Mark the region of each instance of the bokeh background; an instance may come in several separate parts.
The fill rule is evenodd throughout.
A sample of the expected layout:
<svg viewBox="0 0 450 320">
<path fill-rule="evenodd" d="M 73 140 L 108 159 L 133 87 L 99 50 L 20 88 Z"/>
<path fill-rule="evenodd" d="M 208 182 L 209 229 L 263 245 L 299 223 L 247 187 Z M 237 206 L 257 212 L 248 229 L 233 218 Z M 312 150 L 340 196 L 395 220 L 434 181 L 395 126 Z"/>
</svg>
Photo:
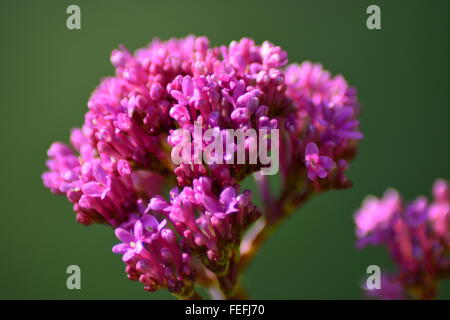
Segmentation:
<svg viewBox="0 0 450 320">
<path fill-rule="evenodd" d="M 117 241 L 109 228 L 102 226 L 83 227 L 75 222 L 70 203 L 63 197 L 54 196 L 42 186 L 40 175 L 45 170 L 46 150 L 53 140 L 68 141 L 69 129 L 81 125 L 89 95 L 101 78 L 114 73 L 108 59 L 111 50 L 122 44 L 133 50 L 146 45 L 154 36 L 164 39 L 190 34 L 207 35 L 214 45 L 227 44 L 244 36 L 254 37 L 258 42 L 269 40 L 289 51 L 290 62 L 308 60 L 321 62 L 330 72 L 343 74 L 351 84 L 357 87 L 363 110 L 361 121 L 365 138 L 361 144 L 360 151 L 349 172 L 354 184 L 353 189 L 328 193 L 316 197 L 284 224 L 265 246 L 246 274 L 245 283 L 254 299 L 358 299 L 363 297 L 359 286 L 368 265 L 377 263 L 385 271 L 393 267 L 383 248 L 372 248 L 359 251 L 355 249 L 353 214 L 366 194 L 380 195 L 388 186 L 398 188 L 408 200 L 419 194 L 429 195 L 432 182 L 438 177 L 450 178 L 450 150 L 449 61 L 450 1 L 353 0 L 260 1 L 91 1 L 74 0 L 2 1 L 0 7 L 1 48 L 0 53 L 1 126 L 0 189 L 1 210 L 0 231 L 0 299 L 165 299 L 173 297 L 166 292 L 150 294 L 143 291 L 140 284 L 127 280 L 120 257 L 113 254 L 110 249 Z M 369 31 L 366 27 L 366 8 L 371 4 L 379 4 L 382 14 L 382 30 Z M 72 264 L 80 265 L 82 272 L 82 289 L 69 291 L 66 287 L 66 267 Z M 80 5 L 82 30 L 69 31 L 66 27 L 66 7 L 71 4 Z M 450 283 L 443 283 L 439 298 L 450 298 Z"/>
</svg>

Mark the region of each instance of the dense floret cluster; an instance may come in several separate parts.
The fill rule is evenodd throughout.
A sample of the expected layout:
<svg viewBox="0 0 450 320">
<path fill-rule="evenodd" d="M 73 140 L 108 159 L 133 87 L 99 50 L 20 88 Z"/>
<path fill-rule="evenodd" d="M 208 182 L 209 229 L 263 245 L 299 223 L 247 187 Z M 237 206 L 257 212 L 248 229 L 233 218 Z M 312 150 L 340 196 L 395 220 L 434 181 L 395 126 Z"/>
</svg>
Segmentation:
<svg viewBox="0 0 450 320">
<path fill-rule="evenodd" d="M 70 139 L 71 146 L 57 142 L 52 144 L 48 152 L 48 171 L 42 175 L 44 183 L 53 193 L 65 195 L 73 204 L 77 221 L 85 225 L 100 223 L 111 225 L 121 242 L 112 250 L 123 255 L 128 278 L 142 282 L 146 290 L 153 291 L 163 287 L 182 298 L 196 297 L 194 282 L 206 286 L 219 286 L 226 296 L 233 295 L 238 281 L 239 262 L 251 249 L 256 238 L 242 238 L 250 227 L 258 219 L 269 226 L 291 212 L 312 194 L 332 189 L 346 188 L 352 185 L 345 174 L 349 161 L 354 157 L 358 140 L 362 138 L 359 128 L 356 93 L 341 76 L 333 77 L 319 65 L 306 62 L 300 65 L 288 65 L 287 52 L 268 42 L 258 45 L 251 39 L 245 38 L 228 46 L 212 47 L 206 37 L 189 37 L 167 41 L 153 40 L 149 46 L 131 53 L 123 46 L 111 53 L 111 62 L 116 69 L 115 76 L 103 79 L 90 98 L 84 123 L 80 129 L 73 129 Z M 278 200 L 270 193 L 265 177 L 258 174 L 264 163 L 231 164 L 223 163 L 173 163 L 171 153 L 180 142 L 176 132 L 180 128 L 193 132 L 196 122 L 203 132 L 210 129 L 225 137 L 230 129 L 279 129 L 282 190 Z M 240 182 L 251 174 L 255 175 L 265 203 L 265 208 L 256 208 L 249 190 L 240 190 Z M 245 150 L 262 141 L 244 140 Z M 206 149 L 211 141 L 201 141 L 197 148 Z M 231 150 L 237 149 L 239 142 L 233 140 Z M 234 155 L 223 154 L 225 161 Z"/>
</svg>

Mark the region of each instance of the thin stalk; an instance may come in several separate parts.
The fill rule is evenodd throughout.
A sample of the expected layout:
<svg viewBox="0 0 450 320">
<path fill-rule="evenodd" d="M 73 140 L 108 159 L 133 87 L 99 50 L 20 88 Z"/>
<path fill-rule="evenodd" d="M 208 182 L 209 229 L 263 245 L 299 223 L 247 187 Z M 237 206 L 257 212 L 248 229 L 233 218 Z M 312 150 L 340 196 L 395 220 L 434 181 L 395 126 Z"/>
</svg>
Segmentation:
<svg viewBox="0 0 450 320">
<path fill-rule="evenodd" d="M 267 207 L 263 218 L 257 222 L 253 228 L 244 238 L 241 244 L 240 250 L 241 250 L 239 265 L 238 269 L 240 274 L 250 263 L 259 251 L 262 246 L 265 242 L 281 223 L 283 221 L 288 217 L 311 196 L 314 192 L 308 191 L 294 195 L 291 190 L 284 190 L 276 203 L 276 204 Z"/>
<path fill-rule="evenodd" d="M 176 294 L 172 294 L 175 296 L 179 299 L 182 300 L 203 300 L 204 298 L 195 290 L 193 290 L 191 294 L 187 296 L 180 295 Z"/>
</svg>

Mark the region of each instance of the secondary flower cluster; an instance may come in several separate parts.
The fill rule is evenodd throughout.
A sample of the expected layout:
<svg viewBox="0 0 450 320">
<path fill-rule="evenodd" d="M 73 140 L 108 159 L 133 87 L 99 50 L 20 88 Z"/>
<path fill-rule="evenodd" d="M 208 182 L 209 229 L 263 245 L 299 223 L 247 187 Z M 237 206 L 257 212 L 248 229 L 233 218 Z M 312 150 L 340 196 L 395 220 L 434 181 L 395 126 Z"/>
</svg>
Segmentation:
<svg viewBox="0 0 450 320">
<path fill-rule="evenodd" d="M 377 290 L 371 290 L 369 294 L 385 299 L 395 299 L 414 298 L 429 299 L 435 296 L 437 283 L 439 279 L 450 276 L 450 259 L 449 255 L 450 245 L 450 208 L 449 185 L 446 180 L 437 180 L 433 187 L 433 201 L 429 202 L 423 195 L 410 203 L 404 203 L 396 190 L 387 190 L 381 199 L 370 196 L 364 200 L 362 207 L 355 215 L 357 242 L 358 247 L 363 247 L 369 245 L 385 245 L 396 264 L 398 268 L 395 274 L 382 274 L 381 289 Z"/>
<path fill-rule="evenodd" d="M 328 72 L 323 70 L 321 65 L 305 62 L 300 65 L 293 64 L 287 68 L 286 73 L 287 94 L 294 101 L 295 111 L 286 118 L 286 125 L 291 134 L 289 144 L 289 148 L 294 155 L 301 158 L 288 158 L 284 164 L 284 171 L 288 172 L 292 171 L 292 167 L 304 160 L 306 164 L 307 176 L 310 181 L 327 178 L 320 183 L 322 188 L 328 187 L 343 188 L 351 185 L 344 172 L 348 169 L 348 161 L 352 159 L 356 152 L 357 141 L 363 137 L 359 129 L 359 122 L 357 118 L 359 107 L 356 96 L 356 89 L 349 87 L 342 76 L 332 77 Z"/>
<path fill-rule="evenodd" d="M 244 231 L 263 214 L 253 205 L 251 191 L 240 191 L 240 182 L 250 174 L 260 170 L 263 164 L 214 164 L 196 163 L 175 165 L 171 160 L 171 152 L 180 142 L 175 133 L 179 127 L 193 132 L 195 124 L 200 124 L 203 130 L 212 129 L 220 135 L 227 135 L 227 129 L 280 129 L 281 166 L 285 188 L 296 194 L 302 185 L 308 192 L 347 187 L 351 184 L 345 175 L 349 160 L 354 156 L 358 139 L 362 138 L 357 118 L 358 106 L 355 92 L 340 75 L 334 78 L 319 65 L 308 63 L 288 66 L 287 52 L 267 41 L 260 45 L 247 38 L 232 42 L 229 46 L 212 47 L 206 37 L 189 36 L 182 39 L 172 39 L 166 42 L 155 40 L 147 47 L 131 53 L 123 46 L 111 53 L 111 61 L 116 71 L 115 76 L 103 79 L 90 98 L 82 129 L 71 130 L 71 147 L 59 142 L 52 144 L 48 152 L 48 171 L 42 175 L 44 183 L 53 193 L 66 195 L 73 204 L 77 219 L 81 224 L 102 223 L 111 225 L 122 243 L 114 247 L 114 252 L 122 254 L 128 277 L 143 283 L 146 290 L 165 288 L 182 297 L 193 295 L 193 284 L 197 281 L 219 282 L 231 292 L 236 270 L 231 270 L 239 256 L 239 247 Z M 247 150 L 259 142 L 247 139 L 244 144 Z M 205 149 L 211 141 L 200 141 L 200 149 Z M 171 189 L 169 200 L 164 200 L 167 188 Z M 222 279 L 232 273 L 233 277 Z M 285 214 L 281 211 L 272 214 Z"/>
</svg>

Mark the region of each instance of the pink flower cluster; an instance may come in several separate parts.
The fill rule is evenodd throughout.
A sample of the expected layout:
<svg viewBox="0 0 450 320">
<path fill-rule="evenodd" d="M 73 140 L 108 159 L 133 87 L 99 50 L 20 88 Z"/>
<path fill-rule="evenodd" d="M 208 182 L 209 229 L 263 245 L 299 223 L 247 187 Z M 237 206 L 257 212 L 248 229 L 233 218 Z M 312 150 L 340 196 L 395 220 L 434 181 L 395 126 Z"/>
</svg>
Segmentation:
<svg viewBox="0 0 450 320">
<path fill-rule="evenodd" d="M 287 158 L 284 167 L 286 172 L 292 171 L 292 167 L 303 159 L 306 165 L 307 175 L 310 181 L 315 181 L 329 177 L 321 182 L 322 189 L 330 185 L 336 188 L 344 188 L 351 185 L 344 173 L 348 167 L 348 161 L 355 156 L 357 142 L 363 137 L 359 129 L 359 122 L 357 117 L 359 110 L 355 89 L 349 86 L 342 76 L 332 77 L 328 72 L 323 70 L 321 65 L 305 62 L 300 65 L 290 65 L 286 71 L 287 94 L 294 102 L 295 110 L 293 114 L 289 114 L 286 120 L 286 126 L 291 134 L 290 148 L 293 155 L 297 155 L 301 158 Z"/>
<path fill-rule="evenodd" d="M 358 140 L 362 138 L 357 117 L 358 105 L 355 93 L 340 76 L 334 78 L 319 65 L 308 63 L 288 66 L 287 52 L 268 42 L 258 45 L 251 39 L 244 38 L 227 46 L 210 47 L 208 38 L 189 36 L 182 39 L 172 39 L 166 42 L 155 40 L 147 47 L 131 53 L 123 47 L 112 52 L 111 61 L 116 70 L 115 76 L 103 79 L 90 98 L 82 129 L 73 129 L 70 140 L 72 147 L 56 142 L 49 149 L 48 171 L 42 175 L 44 183 L 53 193 L 64 194 L 73 203 L 77 221 L 86 225 L 96 222 L 111 225 L 122 243 L 114 247 L 114 252 L 122 254 L 129 278 L 142 282 L 148 291 L 165 288 L 182 297 L 190 297 L 195 281 L 203 281 L 214 273 L 219 278 L 230 271 L 232 265 L 239 256 L 239 246 L 246 229 L 263 214 L 253 203 L 250 191 L 240 191 L 240 182 L 247 176 L 260 170 L 262 164 L 173 164 L 170 157 L 172 148 L 179 142 L 174 132 L 179 128 L 194 130 L 194 123 L 201 123 L 202 130 L 213 129 L 226 135 L 226 129 L 280 129 L 281 166 L 285 189 L 293 194 L 348 187 L 350 183 L 345 174 L 349 161 L 354 157 Z M 173 186 L 168 201 L 162 196 Z M 280 216 L 287 213 L 282 210 L 271 214 Z"/>
<path fill-rule="evenodd" d="M 450 247 L 450 208 L 449 185 L 446 180 L 436 180 L 433 189 L 433 201 L 429 202 L 425 197 L 419 197 L 411 203 L 404 203 L 396 190 L 387 190 L 381 199 L 371 196 L 365 199 L 362 206 L 355 215 L 356 231 L 358 238 L 357 247 L 363 247 L 369 245 L 385 245 L 398 268 L 396 274 L 383 274 L 380 290 L 370 290 L 370 294 L 386 299 L 420 298 L 425 299 L 433 298 L 436 293 L 437 280 L 450 276 L 450 258 L 448 254 Z"/>
</svg>

